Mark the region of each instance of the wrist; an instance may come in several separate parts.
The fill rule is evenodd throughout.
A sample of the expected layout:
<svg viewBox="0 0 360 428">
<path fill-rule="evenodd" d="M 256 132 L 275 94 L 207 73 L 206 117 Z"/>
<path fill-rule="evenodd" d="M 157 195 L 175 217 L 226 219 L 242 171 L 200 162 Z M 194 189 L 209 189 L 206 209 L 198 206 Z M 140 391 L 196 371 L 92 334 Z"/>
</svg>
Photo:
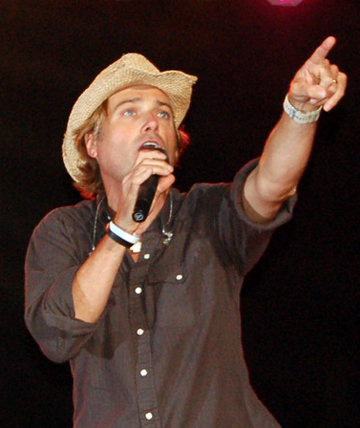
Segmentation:
<svg viewBox="0 0 360 428">
<path fill-rule="evenodd" d="M 297 106 L 293 105 L 290 100 L 288 95 L 286 95 L 283 105 L 284 110 L 287 115 L 293 120 L 298 123 L 303 124 L 307 124 L 316 122 L 319 119 L 322 107 L 315 107 L 315 110 L 311 110 L 306 111 L 302 110 L 297 107 L 301 103 L 297 103 Z M 310 103 L 304 103 L 299 106 L 304 109 Z M 314 108 L 314 106 L 311 107 Z"/>
<path fill-rule="evenodd" d="M 130 222 L 130 224 L 127 224 L 127 222 L 120 220 L 119 219 L 115 217 L 116 218 L 113 218 L 112 222 L 115 227 L 119 228 L 125 232 L 131 235 L 132 235 L 135 233 L 136 229 L 136 224 L 135 226 L 133 222 Z"/>
<path fill-rule="evenodd" d="M 140 237 L 136 234 L 131 234 L 127 232 L 121 228 L 117 226 L 114 222 L 110 221 L 107 225 L 106 227 L 106 231 L 109 237 L 114 241 L 123 246 L 127 248 L 131 247 L 138 242 L 139 238 Z"/>
<path fill-rule="evenodd" d="M 289 103 L 297 110 L 304 114 L 318 110 L 319 108 L 318 106 L 314 105 L 309 102 L 304 102 L 296 100 L 289 92 L 287 95 L 287 96 Z"/>
</svg>

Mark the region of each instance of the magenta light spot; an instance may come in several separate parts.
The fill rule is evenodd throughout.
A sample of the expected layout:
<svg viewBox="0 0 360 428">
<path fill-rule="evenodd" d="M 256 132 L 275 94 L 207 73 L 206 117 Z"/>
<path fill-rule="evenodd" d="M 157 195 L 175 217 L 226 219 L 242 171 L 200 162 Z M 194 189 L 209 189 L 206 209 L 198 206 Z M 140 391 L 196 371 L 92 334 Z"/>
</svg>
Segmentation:
<svg viewBox="0 0 360 428">
<path fill-rule="evenodd" d="M 304 0 L 269 0 L 267 1 L 273 5 L 278 6 L 296 6 Z"/>
</svg>

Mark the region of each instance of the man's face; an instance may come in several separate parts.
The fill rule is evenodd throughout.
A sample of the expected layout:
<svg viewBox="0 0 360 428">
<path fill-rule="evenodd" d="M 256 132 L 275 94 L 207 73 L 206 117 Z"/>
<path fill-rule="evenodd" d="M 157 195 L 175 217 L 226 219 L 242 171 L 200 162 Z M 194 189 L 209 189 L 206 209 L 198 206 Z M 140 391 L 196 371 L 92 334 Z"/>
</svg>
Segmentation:
<svg viewBox="0 0 360 428">
<path fill-rule="evenodd" d="M 99 164 L 105 186 L 120 183 L 124 176 L 128 174 L 133 167 L 140 150 L 145 142 L 153 142 L 167 151 L 171 165 L 175 164 L 177 153 L 177 141 L 172 110 L 168 96 L 157 88 L 146 85 L 135 85 L 122 90 L 109 97 L 107 105 L 107 115 L 102 124 L 100 135 L 87 138 L 87 149 L 90 156 L 96 158 Z"/>
</svg>

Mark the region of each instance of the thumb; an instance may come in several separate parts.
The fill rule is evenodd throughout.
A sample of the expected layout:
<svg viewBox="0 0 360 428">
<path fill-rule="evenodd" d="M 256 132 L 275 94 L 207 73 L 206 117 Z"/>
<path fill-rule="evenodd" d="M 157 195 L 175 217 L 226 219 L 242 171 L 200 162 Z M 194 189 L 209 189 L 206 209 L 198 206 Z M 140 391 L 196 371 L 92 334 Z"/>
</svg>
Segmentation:
<svg viewBox="0 0 360 428">
<path fill-rule="evenodd" d="M 157 196 L 158 196 L 168 190 L 172 185 L 175 181 L 175 177 L 173 174 L 169 174 L 169 175 L 161 177 L 160 177 L 157 188 Z"/>
</svg>

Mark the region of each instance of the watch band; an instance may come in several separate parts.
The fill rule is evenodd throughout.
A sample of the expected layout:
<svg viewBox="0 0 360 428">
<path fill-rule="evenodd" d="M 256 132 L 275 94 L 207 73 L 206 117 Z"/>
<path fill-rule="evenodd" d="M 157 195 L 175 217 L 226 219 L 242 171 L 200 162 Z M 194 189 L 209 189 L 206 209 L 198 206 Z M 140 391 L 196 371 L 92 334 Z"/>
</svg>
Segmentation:
<svg viewBox="0 0 360 428">
<path fill-rule="evenodd" d="M 322 108 L 322 106 L 320 107 L 316 110 L 309 112 L 306 113 L 302 112 L 294 107 L 290 102 L 288 98 L 288 95 L 286 95 L 283 105 L 284 110 L 290 118 L 294 120 L 296 122 L 302 124 L 313 123 L 317 121 L 319 119 Z"/>
</svg>

